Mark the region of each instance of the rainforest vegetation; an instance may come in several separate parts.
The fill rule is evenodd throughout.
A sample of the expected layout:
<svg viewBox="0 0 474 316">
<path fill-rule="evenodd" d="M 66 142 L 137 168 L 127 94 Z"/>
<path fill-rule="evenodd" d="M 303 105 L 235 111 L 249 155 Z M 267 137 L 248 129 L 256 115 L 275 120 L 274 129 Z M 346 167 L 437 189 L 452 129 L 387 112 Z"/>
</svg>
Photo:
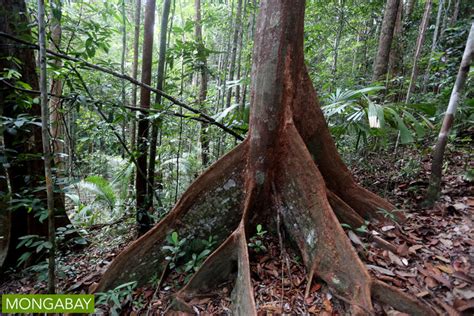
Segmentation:
<svg viewBox="0 0 474 316">
<path fill-rule="evenodd" d="M 209 314 L 263 315 L 270 314 L 322 315 L 469 315 L 474 311 L 474 263 L 473 259 L 474 169 L 473 153 L 474 89 L 471 65 L 474 53 L 474 10 L 471 2 L 466 0 L 0 0 L 0 294 L 94 293 L 96 314 L 114 315 Z"/>
</svg>

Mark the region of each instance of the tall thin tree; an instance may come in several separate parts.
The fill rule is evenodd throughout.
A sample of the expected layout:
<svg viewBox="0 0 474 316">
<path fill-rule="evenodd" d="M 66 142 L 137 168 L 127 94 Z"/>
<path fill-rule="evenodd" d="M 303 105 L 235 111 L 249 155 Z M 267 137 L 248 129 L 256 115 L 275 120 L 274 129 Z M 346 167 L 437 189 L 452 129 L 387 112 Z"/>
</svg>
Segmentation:
<svg viewBox="0 0 474 316">
<path fill-rule="evenodd" d="M 431 167 L 431 172 L 429 188 L 428 188 L 426 201 L 428 205 L 433 204 L 437 199 L 439 195 L 441 183 L 443 159 L 444 154 L 448 139 L 449 134 L 454 121 L 454 116 L 470 69 L 474 53 L 474 23 L 472 23 L 460 66 L 445 115 L 443 121 L 436 145 L 433 151 L 433 155 Z"/>
<path fill-rule="evenodd" d="M 435 28 L 432 41 L 431 49 L 427 66 L 425 72 L 423 80 L 423 91 L 425 92 L 427 88 L 429 78 L 430 74 L 430 70 L 432 62 L 433 57 L 435 53 L 437 44 L 440 39 L 441 41 L 441 36 L 439 39 L 438 36 L 441 25 L 441 20 L 444 3 L 444 0 L 439 0 L 438 3 L 438 8 L 436 21 L 435 26 Z"/>
<path fill-rule="evenodd" d="M 234 78 L 236 66 L 237 50 L 239 35 L 241 31 L 242 25 L 242 0 L 237 0 L 237 6 L 236 13 L 234 21 L 234 29 L 232 43 L 232 47 L 231 51 L 228 77 L 228 81 L 232 81 L 236 78 Z M 232 82 L 227 91 L 226 104 L 226 108 L 230 107 L 232 98 L 233 85 Z"/>
<path fill-rule="evenodd" d="M 201 52 L 200 56 L 199 65 L 199 92 L 197 101 L 198 105 L 201 110 L 205 111 L 205 103 L 207 96 L 207 86 L 208 82 L 207 67 L 207 59 L 204 50 L 205 48 L 202 33 L 201 8 L 201 0 L 195 0 L 195 38 Z M 209 125 L 203 122 L 201 125 L 200 133 L 201 153 L 201 158 L 202 164 L 205 168 L 209 163 L 209 137 L 207 131 L 207 126 Z"/>
<path fill-rule="evenodd" d="M 410 78 L 409 87 L 408 86 L 405 102 L 408 103 L 410 99 L 411 95 L 415 89 L 419 70 L 418 63 L 421 56 L 423 46 L 426 34 L 426 32 L 429 22 L 432 5 L 433 0 L 427 0 L 425 5 L 423 17 L 419 27 L 419 33 L 417 39 L 411 74 Z"/>
<path fill-rule="evenodd" d="M 383 19 L 382 24 L 377 53 L 374 64 L 373 79 L 375 81 L 382 79 L 386 74 L 388 70 L 389 58 L 392 43 L 399 5 L 399 0 L 387 0 Z"/>
<path fill-rule="evenodd" d="M 159 55 L 157 77 L 157 90 L 163 90 L 165 75 L 166 54 L 167 44 L 168 23 L 171 4 L 171 0 L 164 0 L 160 32 Z M 157 149 L 157 142 L 159 130 L 161 129 L 162 122 L 160 117 L 152 122 L 152 132 L 150 146 L 150 158 L 148 172 L 148 187 L 147 191 L 149 207 L 153 207 L 155 176 L 156 157 Z M 162 98 L 160 94 L 156 94 L 155 103 L 161 108 Z M 158 186 L 162 186 L 161 182 Z"/>
<path fill-rule="evenodd" d="M 44 0 L 38 0 L 38 22 L 39 44 L 39 54 L 40 76 L 39 84 L 41 109 L 42 133 L 42 137 L 44 160 L 44 166 L 46 187 L 48 216 L 48 240 L 50 244 L 49 250 L 48 275 L 48 292 L 51 294 L 55 293 L 55 252 L 56 246 L 55 237 L 55 222 L 53 183 L 51 166 L 52 158 L 50 146 L 49 125 L 48 89 L 47 88 L 47 63 L 46 50 L 45 13 Z"/>
<path fill-rule="evenodd" d="M 139 53 L 140 31 L 141 9 L 141 0 L 136 0 L 135 6 L 134 23 L 134 34 L 133 51 L 132 74 L 132 78 L 136 80 L 138 76 L 138 61 Z M 135 149 L 136 137 L 136 120 L 132 120 L 131 146 L 131 148 Z M 132 88 L 131 95 L 132 100 L 131 102 L 133 107 L 137 107 L 137 86 L 132 84 Z"/>
<path fill-rule="evenodd" d="M 139 155 L 137 158 L 137 165 L 136 180 L 136 198 L 137 216 L 138 232 L 140 235 L 148 231 L 152 224 L 152 220 L 149 213 L 147 197 L 147 159 L 149 122 L 147 118 L 141 115 L 138 125 L 137 146 Z M 150 85 L 152 74 L 152 55 L 154 27 L 156 0 L 147 0 L 145 11 L 144 32 L 142 59 L 142 67 L 141 82 Z M 150 107 L 150 90 L 143 87 L 140 88 L 140 102 L 141 108 L 148 110 Z"/>
</svg>

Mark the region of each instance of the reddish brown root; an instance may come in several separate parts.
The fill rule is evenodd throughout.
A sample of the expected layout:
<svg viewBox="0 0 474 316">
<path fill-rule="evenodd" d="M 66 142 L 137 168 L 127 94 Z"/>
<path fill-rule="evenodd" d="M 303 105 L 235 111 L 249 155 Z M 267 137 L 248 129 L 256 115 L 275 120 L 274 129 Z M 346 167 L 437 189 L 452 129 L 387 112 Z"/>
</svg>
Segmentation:
<svg viewBox="0 0 474 316">
<path fill-rule="evenodd" d="M 185 238 L 189 240 L 198 239 L 206 239 L 213 236 L 217 242 L 221 243 L 237 228 L 242 216 L 241 202 L 243 198 L 243 158 L 245 154 L 245 142 L 236 148 L 213 165 L 192 184 L 171 212 L 152 229 L 119 254 L 109 267 L 94 291 L 98 292 L 107 290 L 134 279 L 140 285 L 148 284 L 154 275 L 161 275 L 166 264 L 166 255 L 162 248 L 168 244 L 166 237 L 176 230 L 180 239 Z"/>
<path fill-rule="evenodd" d="M 326 189 L 323 179 L 298 133 L 292 124 L 287 124 L 284 142 L 281 147 L 287 148 L 287 152 L 280 154 L 284 158 L 279 169 L 283 171 L 277 181 L 277 189 L 282 201 L 280 209 L 286 229 L 298 246 L 308 270 L 312 270 L 332 288 L 338 293 L 352 302 L 352 314 L 363 314 L 367 311 L 372 312 L 372 306 L 370 293 L 371 279 L 367 271 L 350 243 L 338 221 L 326 197 Z"/>
<path fill-rule="evenodd" d="M 345 223 L 349 225 L 353 228 L 361 227 L 364 223 L 364 219 L 356 212 L 346 203 L 334 193 L 328 189 L 326 191 L 328 200 L 330 205 L 340 222 Z"/>
<path fill-rule="evenodd" d="M 246 235 L 247 219 L 261 213 L 256 208 L 266 204 L 258 201 L 262 196 L 254 192 L 255 184 L 251 181 L 246 183 L 244 193 L 243 170 L 243 154 L 246 150 L 246 142 L 210 168 L 190 187 L 173 211 L 154 228 L 118 256 L 107 271 L 98 288 L 100 292 L 134 279 L 143 284 L 152 277 L 151 271 L 160 271 L 165 265 L 162 247 L 166 244 L 165 237 L 173 231 L 178 231 L 180 237 L 197 238 L 216 234 L 221 244 L 204 262 L 202 266 L 176 295 L 170 310 L 193 313 L 192 302 L 194 298 L 213 295 L 220 284 L 230 280 L 234 281 L 231 298 L 233 311 L 238 315 L 257 315 L 251 281 Z M 272 192 L 265 199 L 273 214 L 278 213 L 286 230 L 299 249 L 309 273 L 322 279 L 333 289 L 335 294 L 350 304 L 352 315 L 373 315 L 372 298 L 406 312 L 414 314 L 424 313 L 431 316 L 431 310 L 420 302 L 407 296 L 399 290 L 378 281 L 373 281 L 344 232 L 329 201 L 337 211 L 342 220 L 349 222 L 356 227 L 363 221 L 348 204 L 326 188 L 324 179 L 312 159 L 302 139 L 292 123 L 287 122 L 278 147 L 280 151 Z M 221 191 L 230 182 L 234 183 L 235 191 Z M 229 200 L 229 195 L 231 202 L 222 207 L 222 203 Z M 197 227 L 200 232 L 190 232 Z"/>
<path fill-rule="evenodd" d="M 372 294 L 373 298 L 382 303 L 389 305 L 393 307 L 399 311 L 408 313 L 415 316 L 424 316 L 437 315 L 431 308 L 424 304 L 419 300 L 403 292 L 399 289 L 389 285 L 383 282 L 377 280 L 372 283 Z"/>
<path fill-rule="evenodd" d="M 371 219 L 386 220 L 382 210 L 391 213 L 395 208 L 392 204 L 358 185 L 355 181 L 347 167 L 342 160 L 327 127 L 326 121 L 318 103 L 318 99 L 317 95 L 307 71 L 306 67 L 302 64 L 302 68 L 298 76 L 296 90 L 296 95 L 292 107 L 292 116 L 295 126 L 299 133 L 318 168 L 328 188 L 356 212 L 365 219 Z M 398 221 L 403 221 L 403 214 L 397 212 L 395 215 Z"/>
</svg>

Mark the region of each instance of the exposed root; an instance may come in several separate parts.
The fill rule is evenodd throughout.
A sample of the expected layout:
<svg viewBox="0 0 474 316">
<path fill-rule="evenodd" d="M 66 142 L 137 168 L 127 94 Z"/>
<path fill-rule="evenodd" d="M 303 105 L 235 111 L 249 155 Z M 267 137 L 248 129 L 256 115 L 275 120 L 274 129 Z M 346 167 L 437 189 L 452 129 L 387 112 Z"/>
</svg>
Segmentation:
<svg viewBox="0 0 474 316">
<path fill-rule="evenodd" d="M 192 311 L 192 307 L 188 304 L 195 296 L 207 295 L 218 286 L 229 279 L 234 279 L 234 286 L 231 297 L 233 302 L 232 309 L 236 315 L 255 315 L 256 311 L 252 285 L 250 275 L 250 269 L 244 221 L 242 220 L 238 227 L 220 247 L 206 259 L 202 266 L 193 276 L 187 285 L 180 290 L 176 295 L 171 309 L 183 311 L 187 312 Z"/>
<path fill-rule="evenodd" d="M 137 281 L 139 285 L 147 284 L 156 275 L 161 275 L 166 262 L 166 255 L 162 248 L 168 243 L 166 237 L 174 231 L 178 232 L 179 238 L 196 239 L 206 239 L 210 236 L 214 237 L 217 242 L 222 243 L 236 228 L 241 220 L 242 212 L 241 202 L 243 198 L 243 178 L 242 174 L 245 143 L 242 143 L 212 166 L 192 184 L 171 212 L 152 229 L 133 243 L 114 260 L 102 278 L 95 291 L 100 292 L 108 289 L 112 289 L 119 285 L 132 280 Z"/>
<path fill-rule="evenodd" d="M 318 103 L 318 99 L 317 95 L 307 71 L 306 67 L 302 64 L 297 83 L 295 100 L 292 105 L 292 116 L 295 126 L 299 133 L 324 179 L 326 186 L 364 219 L 370 219 L 387 220 L 382 210 L 391 213 L 395 208 L 391 203 L 371 192 L 363 188 L 356 183 L 347 167 L 342 160 L 333 141 L 322 112 Z M 398 221 L 403 221 L 404 217 L 402 213 L 398 212 L 394 215 Z"/>
<path fill-rule="evenodd" d="M 337 217 L 341 222 L 350 225 L 353 229 L 358 228 L 364 224 L 364 219 L 357 213 L 346 203 L 334 193 L 328 189 L 326 191 L 328 200 L 333 210 Z"/>
<path fill-rule="evenodd" d="M 382 303 L 389 305 L 393 307 L 399 311 L 408 313 L 411 315 L 416 315 L 424 316 L 437 315 L 430 307 L 423 303 L 419 300 L 414 298 L 403 292 L 399 289 L 377 280 L 372 283 L 372 294 L 373 298 Z"/>
<path fill-rule="evenodd" d="M 256 28 L 252 90 L 252 108 L 249 137 L 236 149 L 209 168 L 187 191 L 173 210 L 154 228 L 118 256 L 107 272 L 99 287 L 103 290 L 130 280 L 137 280 L 142 283 L 151 277 L 151 273 L 160 269 L 164 259 L 162 248 L 169 233 L 176 230 L 181 237 L 191 238 L 216 236 L 221 245 L 203 264 L 184 288 L 177 293 L 173 308 L 192 313 L 191 298 L 210 294 L 224 280 L 235 279 L 232 295 L 233 307 L 235 315 L 257 315 L 251 282 L 246 234 L 256 222 L 281 222 L 290 238 L 297 246 L 310 277 L 315 276 L 324 280 L 333 291 L 351 305 L 351 315 L 373 315 L 372 290 L 376 299 L 413 314 L 429 310 L 391 287 L 372 279 L 346 235 L 336 216 L 355 227 L 361 226 L 365 219 L 373 218 L 381 220 L 394 209 L 392 204 L 357 185 L 338 153 L 318 104 L 316 95 L 304 65 L 303 45 L 305 1 L 280 0 L 262 2 Z M 233 190 L 222 190 L 231 181 Z M 388 293 L 396 298 L 384 298 L 382 293 Z"/>
<path fill-rule="evenodd" d="M 281 138 L 285 142 L 281 147 L 287 149 L 279 169 L 283 171 L 277 181 L 277 189 L 283 203 L 281 211 L 286 229 L 295 241 L 302 254 L 303 260 L 309 271 L 314 270 L 316 274 L 338 293 L 353 302 L 353 314 L 362 314 L 361 310 L 372 310 L 370 291 L 371 281 L 370 276 L 350 243 L 330 206 L 326 196 L 326 189 L 321 175 L 316 167 L 312 162 L 311 157 L 298 133 L 292 124 L 287 124 L 285 136 Z"/>
</svg>

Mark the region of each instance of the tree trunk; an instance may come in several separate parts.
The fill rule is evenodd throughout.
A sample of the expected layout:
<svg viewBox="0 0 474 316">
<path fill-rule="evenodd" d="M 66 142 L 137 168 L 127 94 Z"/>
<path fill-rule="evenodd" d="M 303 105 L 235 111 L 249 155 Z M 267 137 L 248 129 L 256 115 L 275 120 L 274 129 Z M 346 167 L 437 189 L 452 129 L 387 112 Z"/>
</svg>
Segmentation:
<svg viewBox="0 0 474 316">
<path fill-rule="evenodd" d="M 63 154 L 65 153 L 64 146 L 64 126 L 62 116 L 61 99 L 58 97 L 52 96 L 50 102 L 50 112 L 52 147 L 54 162 L 57 170 L 63 169 Z M 60 47 L 62 34 L 61 20 L 62 10 L 60 1 L 56 0 L 51 2 L 52 5 L 57 13 L 55 14 L 51 14 L 51 49 L 54 51 L 58 51 Z M 51 86 L 50 90 L 53 95 L 62 95 L 62 80 L 58 78 L 53 78 L 51 82 Z M 56 58 L 53 62 L 56 68 L 59 69 L 62 67 L 62 61 Z M 61 172 L 57 172 L 58 176 Z"/>
<path fill-rule="evenodd" d="M 50 246 L 48 256 L 48 294 L 55 294 L 55 252 L 56 248 L 55 233 L 55 218 L 53 184 L 51 165 L 52 161 L 49 133 L 49 114 L 47 79 L 47 65 L 46 48 L 45 13 L 44 0 L 38 0 L 38 32 L 40 79 L 39 83 L 40 95 L 42 131 L 42 143 L 44 159 L 44 171 L 45 175 L 46 191 L 48 218 L 48 239 Z"/>
<path fill-rule="evenodd" d="M 18 208 L 13 212 L 7 209 L 0 209 L 11 214 L 4 216 L 0 216 L 0 226 L 15 228 L 10 230 L 10 241 L 6 258 L 3 263 L 4 267 L 14 265 L 19 257 L 23 254 L 23 249 L 16 249 L 20 236 L 31 235 L 48 236 L 48 222 L 39 223 L 36 215 L 39 210 L 47 208 L 46 197 L 44 190 L 37 191 L 37 187 L 44 187 L 45 168 L 42 158 L 43 153 L 42 130 L 37 125 L 29 124 L 27 128 L 11 126 L 2 133 L 9 166 L 6 171 L 12 195 L 16 195 L 27 199 L 34 197 L 42 202 L 30 211 L 28 206 Z M 33 51 L 19 47 L 15 42 L 5 40 L 0 50 L 0 69 L 13 69 L 21 74 L 21 81 L 29 84 L 33 90 L 39 90 L 38 79 L 35 71 L 36 67 Z M 25 2 L 17 0 L 0 0 L 0 6 L 3 12 L 0 16 L 0 31 L 15 36 L 26 38 L 31 38 L 30 28 L 28 28 L 27 12 Z M 15 120 L 20 116 L 25 114 L 38 119 L 41 114 L 41 107 L 35 104 L 28 108 L 20 106 L 25 100 L 32 101 L 29 95 L 26 95 L 3 85 L 0 89 L 0 111 L 4 117 Z M 64 210 L 64 201 L 60 195 L 55 195 L 55 223 L 57 228 L 71 224 Z M 21 62 L 21 68 L 9 58 L 14 55 Z M 16 86 L 15 80 L 10 80 L 8 84 Z M 34 263 L 31 259 L 28 264 Z"/>
<path fill-rule="evenodd" d="M 416 83 L 418 75 L 418 62 L 420 58 L 426 33 L 427 28 L 429 23 L 430 13 L 432 5 L 432 0 L 427 0 L 425 6 L 423 17 L 419 29 L 419 34 L 417 39 L 415 52 L 414 56 L 412 69 L 409 86 L 408 88 L 405 102 L 408 103 L 410 100 L 411 95 L 414 91 L 416 87 Z"/>
<path fill-rule="evenodd" d="M 474 52 L 474 22 L 471 26 L 468 38 L 454 87 L 452 91 L 447 110 L 444 117 L 443 122 L 433 154 L 431 169 L 431 176 L 426 201 L 428 205 L 432 205 L 439 197 L 441 184 L 443 159 L 444 154 L 448 139 L 449 134 L 452 127 L 457 106 L 468 75 Z"/>
<path fill-rule="evenodd" d="M 139 47 L 140 31 L 141 9 L 141 0 L 136 0 L 134 22 L 134 34 L 133 53 L 132 74 L 132 78 L 136 80 L 138 76 L 138 67 Z M 133 120 L 132 123 L 131 144 L 131 148 L 135 151 L 136 135 L 136 120 Z M 132 93 L 131 91 L 132 103 L 131 101 L 133 107 L 137 107 L 137 86 L 132 84 Z"/>
<path fill-rule="evenodd" d="M 373 81 L 383 80 L 388 70 L 388 66 L 391 47 L 393 39 L 394 31 L 395 26 L 397 18 L 397 14 L 399 6 L 399 0 L 387 0 L 382 25 L 379 41 L 378 49 L 374 64 Z"/>
<path fill-rule="evenodd" d="M 244 36 L 244 20 L 246 19 L 247 13 L 247 1 L 244 0 L 242 12 L 242 17 L 241 26 L 239 34 L 237 50 L 237 71 L 236 78 L 240 81 L 242 78 L 242 55 Z M 241 96 L 241 82 L 239 82 L 240 83 L 236 85 L 235 98 L 235 102 L 236 104 L 240 104 Z"/>
<path fill-rule="evenodd" d="M 234 32 L 233 36 L 231 53 L 230 64 L 229 68 L 228 81 L 232 81 L 234 80 L 237 51 L 238 41 L 242 26 L 242 0 L 237 0 L 237 8 L 234 23 Z M 232 91 L 234 89 L 230 86 L 227 92 L 226 103 L 226 108 L 231 107 Z"/>
<path fill-rule="evenodd" d="M 460 4 L 461 2 L 460 0 L 456 0 L 454 7 L 453 14 L 450 21 L 450 24 L 453 25 L 457 22 L 460 8 Z"/>
<path fill-rule="evenodd" d="M 136 186 L 136 199 L 138 234 L 142 235 L 151 228 L 152 220 L 149 214 L 149 210 L 148 206 L 150 201 L 147 201 L 147 160 L 148 136 L 149 120 L 140 113 L 140 119 L 138 123 L 137 148 L 139 155 L 137 159 Z M 147 0 L 145 11 L 144 32 L 144 37 L 142 57 L 142 67 L 141 82 L 150 85 L 152 73 L 152 56 L 154 25 L 156 0 Z M 150 90 L 143 88 L 140 89 L 140 100 L 141 108 L 146 109 L 150 109 Z"/>
<path fill-rule="evenodd" d="M 335 85 L 337 80 L 337 71 L 338 55 L 340 42 L 342 35 L 344 24 L 344 20 L 345 0 L 340 0 L 339 3 L 339 12 L 337 16 L 337 19 L 339 23 L 334 43 L 334 54 L 333 63 L 331 68 L 332 82 L 332 89 L 335 89 Z"/>
<path fill-rule="evenodd" d="M 127 21 L 126 16 L 126 10 L 125 0 L 122 0 L 121 3 L 122 25 L 122 43 L 121 66 L 121 74 L 125 74 L 126 53 L 127 49 L 127 32 L 126 25 Z M 126 80 L 123 79 L 121 83 L 121 98 L 122 106 L 127 106 L 126 99 Z M 122 128 L 122 138 L 126 144 L 127 140 L 125 132 L 126 130 L 127 121 L 128 120 L 124 119 L 121 124 Z M 126 157 L 125 156 L 125 150 L 126 149 L 122 148 L 122 158 Z"/>
<path fill-rule="evenodd" d="M 188 189 L 171 212 L 147 234 L 119 254 L 104 275 L 96 290 L 103 292 L 125 282 L 136 281 L 140 284 L 146 284 L 154 274 L 163 275 L 167 266 L 163 246 L 167 245 L 167 236 L 175 230 L 180 237 L 189 240 L 202 239 L 215 236 L 220 245 L 205 261 L 189 282 L 176 294 L 173 309 L 192 312 L 191 303 L 193 297 L 208 295 L 221 283 L 230 279 L 234 281 L 232 293 L 233 312 L 238 315 L 257 315 L 250 275 L 250 259 L 247 244 L 257 222 L 272 225 L 281 221 L 291 240 L 295 241 L 310 275 L 316 274 L 337 293 L 351 303 L 352 316 L 373 314 L 372 297 L 399 310 L 414 314 L 434 315 L 433 311 L 412 297 L 393 287 L 372 279 L 349 242 L 326 196 L 330 195 L 341 217 L 363 222 L 361 215 L 380 218 L 379 207 L 390 213 L 394 208 L 391 204 L 357 185 L 338 154 L 326 124 L 304 62 L 303 48 L 305 0 L 271 0 L 262 2 L 257 24 L 252 73 L 250 132 L 246 140 L 207 169 Z M 401 220 L 402 216 L 394 215 Z"/>
<path fill-rule="evenodd" d="M 11 213 L 8 209 L 10 201 L 10 191 L 8 185 L 7 174 L 5 169 L 3 163 L 0 163 L 0 229 L 0 274 L 2 271 L 2 269 L 7 257 L 10 245 L 11 225 L 10 226 L 11 218 Z M 5 148 L 3 140 L 3 135 L 0 135 L 0 151 L 5 152 Z M 0 107 L 0 115 L 3 115 L 2 110 Z"/>
<path fill-rule="evenodd" d="M 205 104 L 207 96 L 208 75 L 207 74 L 207 59 L 203 53 L 201 59 L 198 61 L 200 62 L 199 69 L 199 84 L 200 84 L 198 97 L 197 102 L 199 109 L 205 113 L 206 111 Z M 201 161 L 204 168 L 208 166 L 209 162 L 209 157 L 210 151 L 209 147 L 210 143 L 209 136 L 207 132 L 208 123 L 201 123 L 200 133 L 201 153 Z M 199 46 L 199 50 L 203 51 L 205 48 L 202 36 L 201 13 L 201 0 L 195 0 L 195 39 Z"/>
<path fill-rule="evenodd" d="M 170 12 L 171 0 L 165 0 L 163 4 L 163 8 L 160 32 L 159 55 L 157 75 L 157 89 L 163 91 L 165 75 L 166 54 L 167 44 L 168 21 Z M 147 191 L 148 197 L 149 209 L 153 209 L 153 204 L 155 189 L 155 174 L 156 158 L 158 134 L 161 127 L 162 121 L 160 117 L 152 122 L 152 129 L 150 147 L 150 156 L 148 172 L 148 186 Z M 156 93 L 155 103 L 161 108 L 162 96 Z M 161 178 L 158 188 L 162 188 Z M 161 205 L 161 200 L 157 202 Z"/>
<path fill-rule="evenodd" d="M 451 5 L 451 0 L 448 0 L 446 7 L 445 7 L 443 19 L 441 28 L 440 37 L 441 38 L 445 37 L 444 36 L 445 31 L 448 23 L 448 16 Z"/>
<path fill-rule="evenodd" d="M 416 2 L 416 0 L 408 0 L 406 6 L 406 11 L 405 11 L 407 18 L 410 17 L 413 12 Z"/>
<path fill-rule="evenodd" d="M 402 66 L 403 46 L 402 33 L 403 35 L 403 1 L 399 1 L 399 7 L 398 7 L 396 20 L 393 34 L 392 47 L 389 56 L 389 60 L 390 76 L 394 77 L 400 74 Z"/>
<path fill-rule="evenodd" d="M 431 49 L 427 67 L 424 75 L 423 84 L 423 92 L 426 92 L 430 74 L 430 70 L 433 56 L 436 50 L 437 43 L 438 41 L 438 35 L 441 23 L 441 18 L 444 4 L 444 0 L 439 0 L 438 5 L 437 17 L 433 36 Z M 440 41 L 442 39 L 440 38 L 439 38 Z"/>
</svg>

